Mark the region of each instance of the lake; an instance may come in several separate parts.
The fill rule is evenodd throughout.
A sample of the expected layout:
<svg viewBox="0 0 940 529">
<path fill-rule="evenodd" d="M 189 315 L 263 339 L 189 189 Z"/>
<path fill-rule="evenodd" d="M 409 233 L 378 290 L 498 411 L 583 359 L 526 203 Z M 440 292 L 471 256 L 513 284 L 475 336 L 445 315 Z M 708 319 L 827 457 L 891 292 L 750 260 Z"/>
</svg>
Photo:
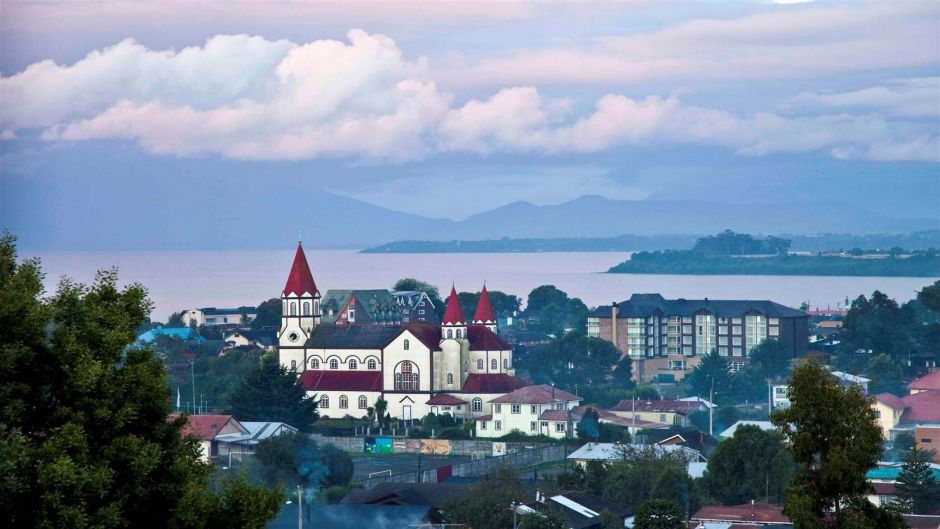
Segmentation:
<svg viewBox="0 0 940 529">
<path fill-rule="evenodd" d="M 635 293 L 660 293 L 668 298 L 768 299 L 796 308 L 805 300 L 813 308 L 837 307 L 861 294 L 870 295 L 876 288 L 901 302 L 914 298 L 917 290 L 937 279 L 921 278 L 786 276 L 712 276 L 605 274 L 601 272 L 627 258 L 629 253 L 599 252 L 465 254 L 362 254 L 352 250 L 305 250 L 320 292 L 333 288 L 390 288 L 398 278 L 413 277 L 436 284 L 445 297 L 452 281 L 456 283 L 458 290 L 477 291 L 485 280 L 489 288 L 525 297 L 532 288 L 544 284 L 552 284 L 592 306 L 623 300 Z M 47 290 L 52 293 L 60 276 L 66 275 L 83 282 L 91 282 L 97 269 L 117 266 L 123 281 L 139 281 L 147 287 L 155 304 L 154 319 L 163 320 L 173 312 L 190 307 L 256 305 L 262 300 L 279 296 L 295 253 L 292 249 L 283 251 L 132 252 L 48 252 L 23 255 L 42 258 Z"/>
</svg>

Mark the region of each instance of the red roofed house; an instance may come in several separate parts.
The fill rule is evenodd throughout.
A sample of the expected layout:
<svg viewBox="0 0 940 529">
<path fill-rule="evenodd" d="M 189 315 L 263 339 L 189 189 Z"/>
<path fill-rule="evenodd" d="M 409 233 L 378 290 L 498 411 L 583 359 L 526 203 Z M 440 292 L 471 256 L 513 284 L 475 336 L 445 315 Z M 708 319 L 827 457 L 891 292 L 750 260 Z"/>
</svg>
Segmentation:
<svg viewBox="0 0 940 529">
<path fill-rule="evenodd" d="M 187 416 L 187 421 L 181 432 L 184 437 L 193 437 L 199 441 L 201 450 L 200 459 L 206 461 L 218 455 L 218 445 L 216 438 L 221 435 L 234 434 L 249 434 L 248 430 L 230 415 L 191 415 Z M 169 417 L 174 420 L 178 415 L 173 414 Z"/>
<path fill-rule="evenodd" d="M 671 425 L 688 426 L 688 414 L 699 409 L 707 410 L 707 405 L 701 401 L 655 400 L 623 400 L 610 410 L 619 416 L 631 419 L 635 417 L 640 420 Z"/>
<path fill-rule="evenodd" d="M 875 400 L 872 405 L 884 435 L 885 439 L 892 440 L 902 431 L 913 433 L 918 426 L 940 427 L 940 390 L 918 392 L 900 398 L 892 394 L 882 393 L 875 396 Z"/>
<path fill-rule="evenodd" d="M 575 436 L 576 421 L 572 418 L 571 411 L 579 405 L 581 397 L 546 384 L 522 387 L 489 401 L 491 413 L 484 417 L 478 418 L 476 425 L 476 437 L 499 437 L 515 430 L 530 435 L 540 434 L 563 439 L 566 435 Z"/>
<path fill-rule="evenodd" d="M 701 508 L 691 517 L 690 529 L 703 529 L 709 524 L 732 524 L 732 526 L 753 527 L 792 526 L 792 521 L 782 513 L 782 507 L 767 503 L 753 502 L 752 503 L 733 506 L 708 505 Z"/>
<path fill-rule="evenodd" d="M 321 315 L 321 298 L 302 247 L 299 243 L 282 297 L 282 315 L 279 333 L 279 358 L 282 365 L 299 373 L 300 382 L 307 391 L 318 398 L 320 415 L 326 417 L 364 417 L 380 398 L 388 403 L 387 411 L 392 417 L 404 420 L 418 419 L 433 411 L 451 413 L 457 418 L 471 418 L 485 414 L 484 403 L 523 386 L 523 382 L 514 376 L 512 346 L 499 336 L 488 293 L 484 287 L 473 321 L 468 321 L 459 304 L 455 287 L 451 291 L 441 325 L 415 320 L 403 325 L 393 322 L 385 325 L 363 324 L 349 317 L 334 324 L 325 322 Z M 444 393 L 462 402 L 450 400 L 448 405 L 435 398 Z"/>
<path fill-rule="evenodd" d="M 940 391 L 940 370 L 935 370 L 920 378 L 915 380 L 908 384 L 911 395 L 927 391 Z"/>
</svg>

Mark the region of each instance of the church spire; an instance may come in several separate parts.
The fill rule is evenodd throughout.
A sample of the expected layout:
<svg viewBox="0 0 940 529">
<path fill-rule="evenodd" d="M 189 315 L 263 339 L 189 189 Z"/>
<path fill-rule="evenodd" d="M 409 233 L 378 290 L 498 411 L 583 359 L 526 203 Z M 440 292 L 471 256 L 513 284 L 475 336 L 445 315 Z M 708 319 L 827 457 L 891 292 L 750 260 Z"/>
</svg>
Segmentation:
<svg viewBox="0 0 940 529">
<path fill-rule="evenodd" d="M 442 321 L 442 325 L 466 325 L 466 319 L 459 303 L 457 293 L 454 285 L 452 285 L 451 295 L 448 298 L 446 309 Z"/>
<path fill-rule="evenodd" d="M 301 297 L 305 292 L 311 295 L 316 295 L 318 291 L 311 272 L 304 252 L 302 247 L 302 243 L 299 242 L 290 273 L 283 291 L 284 296 L 293 294 Z"/>
<path fill-rule="evenodd" d="M 472 320 L 474 324 L 483 324 L 495 322 L 496 320 L 491 304 L 490 298 L 485 283 L 480 294 L 478 305 Z"/>
</svg>

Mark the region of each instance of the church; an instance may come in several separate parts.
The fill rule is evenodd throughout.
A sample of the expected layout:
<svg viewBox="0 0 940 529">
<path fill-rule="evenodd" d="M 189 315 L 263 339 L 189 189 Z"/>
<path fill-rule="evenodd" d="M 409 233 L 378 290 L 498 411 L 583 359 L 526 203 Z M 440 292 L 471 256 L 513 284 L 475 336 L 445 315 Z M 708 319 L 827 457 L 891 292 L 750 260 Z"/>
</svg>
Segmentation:
<svg viewBox="0 0 940 529">
<path fill-rule="evenodd" d="M 458 301 L 456 290 L 453 286 L 440 325 L 417 320 L 403 325 L 383 325 L 348 323 L 322 323 L 321 297 L 301 244 L 299 243 L 282 295 L 282 314 L 278 337 L 279 362 L 285 367 L 298 372 L 301 384 L 308 393 L 318 397 L 320 417 L 365 417 L 379 399 L 387 401 L 387 414 L 403 420 L 420 419 L 429 413 L 442 414 L 447 413 L 459 419 L 474 419 L 487 413 L 483 404 L 527 385 L 514 372 L 511 346 L 497 334 L 497 322 L 485 284 L 472 319 L 468 321 Z"/>
</svg>

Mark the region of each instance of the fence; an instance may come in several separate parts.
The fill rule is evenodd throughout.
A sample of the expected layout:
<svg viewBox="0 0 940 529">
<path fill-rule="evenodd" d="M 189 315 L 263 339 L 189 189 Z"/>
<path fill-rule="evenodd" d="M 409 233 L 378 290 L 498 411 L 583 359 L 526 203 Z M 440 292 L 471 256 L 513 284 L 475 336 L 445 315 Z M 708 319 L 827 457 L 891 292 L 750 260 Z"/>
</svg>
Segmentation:
<svg viewBox="0 0 940 529">
<path fill-rule="evenodd" d="M 311 438 L 320 444 L 330 444 L 352 454 L 358 454 L 374 451 L 373 446 L 377 440 L 382 442 L 390 447 L 390 453 L 408 453 L 415 454 L 419 453 L 441 455 L 470 456 L 480 454 L 495 455 L 494 445 L 503 445 L 505 453 L 513 453 L 551 445 L 547 443 L 519 442 L 505 442 L 488 439 L 455 440 L 437 439 L 410 439 L 384 436 L 364 437 L 350 437 L 328 436 L 317 434 L 310 434 Z"/>
<path fill-rule="evenodd" d="M 502 466 L 508 466 L 514 468 L 523 468 L 543 462 L 560 460 L 566 457 L 565 446 L 560 445 L 547 445 L 521 450 L 504 455 L 466 462 L 428 470 L 404 472 L 392 475 L 374 476 L 364 480 L 363 485 L 367 488 L 371 488 L 383 482 L 392 482 L 413 483 L 417 482 L 434 483 L 446 480 L 449 476 L 468 477 L 475 477 L 482 476 Z"/>
</svg>

